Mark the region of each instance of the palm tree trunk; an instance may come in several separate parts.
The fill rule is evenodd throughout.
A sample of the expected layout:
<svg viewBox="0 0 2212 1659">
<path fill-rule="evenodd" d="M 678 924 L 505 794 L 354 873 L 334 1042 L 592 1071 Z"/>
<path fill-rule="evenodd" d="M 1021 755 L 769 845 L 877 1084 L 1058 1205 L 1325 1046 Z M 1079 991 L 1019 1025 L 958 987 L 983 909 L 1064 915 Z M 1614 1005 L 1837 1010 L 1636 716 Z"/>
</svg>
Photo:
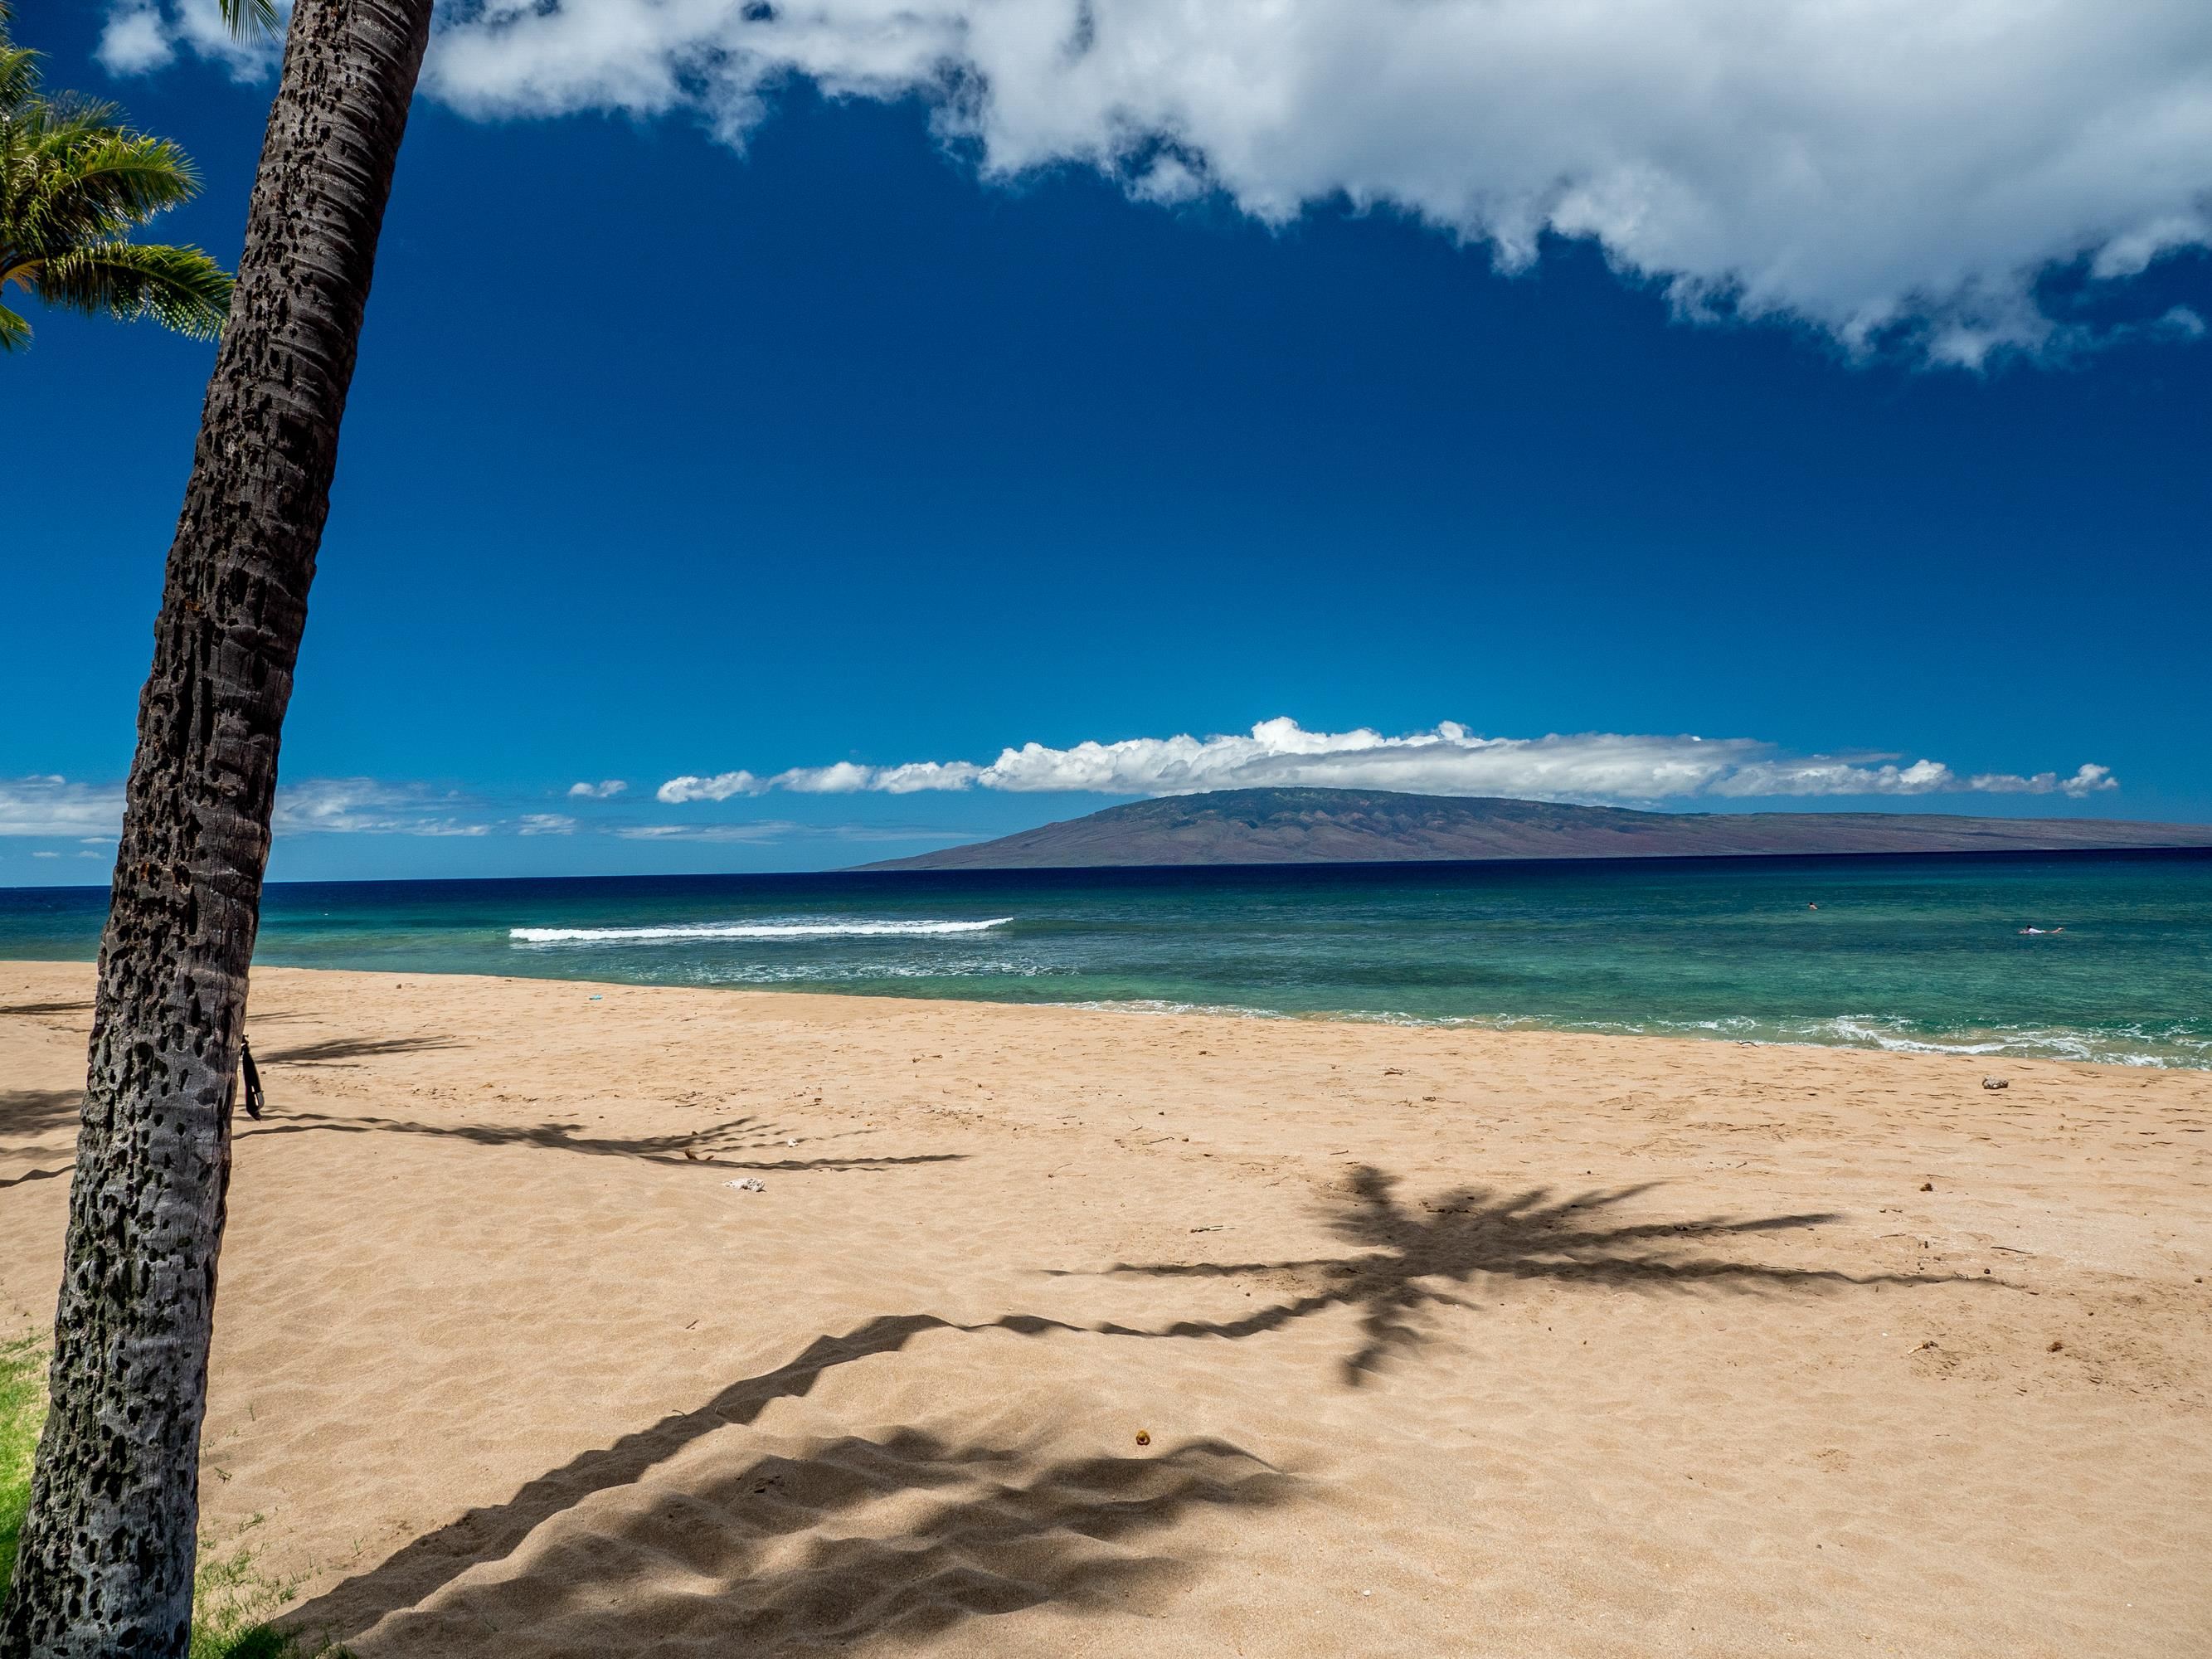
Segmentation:
<svg viewBox="0 0 2212 1659">
<path fill-rule="evenodd" d="M 231 1152 L 232 1095 L 270 836 L 279 747 L 381 219 L 429 26 L 431 0 L 296 0 L 251 206 L 232 307 L 205 402 L 192 472 L 167 567 L 104 938 L 51 1373 L 52 1411 L 38 1451 L 31 1504 L 0 1635 L 7 1656 L 184 1656 L 187 1648 L 197 1539 L 198 1449 Z"/>
</svg>

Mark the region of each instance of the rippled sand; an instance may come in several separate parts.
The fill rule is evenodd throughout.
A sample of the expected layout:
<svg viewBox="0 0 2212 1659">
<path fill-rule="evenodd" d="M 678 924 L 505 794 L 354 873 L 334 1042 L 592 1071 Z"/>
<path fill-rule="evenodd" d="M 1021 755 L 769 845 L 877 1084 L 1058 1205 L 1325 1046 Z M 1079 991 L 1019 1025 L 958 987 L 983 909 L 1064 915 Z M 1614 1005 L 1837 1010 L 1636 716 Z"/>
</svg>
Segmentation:
<svg viewBox="0 0 2212 1659">
<path fill-rule="evenodd" d="M 228 1537 L 258 1512 L 264 1565 L 301 1581 L 296 1617 L 362 1656 L 877 1652 L 1001 1655 L 2193 1655 L 2212 1651 L 2211 1075 L 1697 1042 L 471 979 L 264 970 L 252 1012 L 272 1111 L 240 1135 L 203 1479 L 210 1530 Z M 0 963 L 0 1314 L 21 1330 L 51 1317 L 91 980 L 88 968 Z"/>
</svg>

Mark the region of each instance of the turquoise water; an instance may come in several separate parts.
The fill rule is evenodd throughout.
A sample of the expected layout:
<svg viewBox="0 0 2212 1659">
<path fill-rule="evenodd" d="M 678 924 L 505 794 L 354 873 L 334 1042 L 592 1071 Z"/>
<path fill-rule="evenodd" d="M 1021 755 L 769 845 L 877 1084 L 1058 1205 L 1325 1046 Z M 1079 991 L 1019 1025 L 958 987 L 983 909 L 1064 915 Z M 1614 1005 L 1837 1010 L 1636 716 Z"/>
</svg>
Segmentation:
<svg viewBox="0 0 2212 1659">
<path fill-rule="evenodd" d="M 269 890 L 258 960 L 270 963 L 422 973 L 453 972 L 1012 1001 L 1102 1004 L 1632 1032 L 2077 1059 L 2151 1066 L 2212 1066 L 2212 855 L 2097 855 L 1680 860 L 1173 871 L 908 873 L 277 885 Z M 0 957 L 89 957 L 96 948 L 104 890 L 0 890 Z"/>
</svg>

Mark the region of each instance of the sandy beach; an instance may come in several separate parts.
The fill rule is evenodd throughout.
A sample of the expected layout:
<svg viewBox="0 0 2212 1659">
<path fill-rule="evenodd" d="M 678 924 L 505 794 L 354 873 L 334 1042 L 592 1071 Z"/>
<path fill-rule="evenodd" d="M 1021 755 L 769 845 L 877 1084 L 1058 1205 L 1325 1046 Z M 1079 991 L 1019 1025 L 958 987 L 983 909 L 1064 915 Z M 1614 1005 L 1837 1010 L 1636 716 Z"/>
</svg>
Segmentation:
<svg viewBox="0 0 2212 1659">
<path fill-rule="evenodd" d="M 240 1128 L 202 1477 L 209 1531 L 256 1539 L 267 1569 L 299 1584 L 292 1621 L 386 1656 L 865 1652 L 981 1655 L 2203 1655 L 2212 1638 L 2212 1074 L 1724 1043 L 464 978 L 262 970 L 251 1005 L 270 1113 Z M 51 1321 L 93 978 L 83 964 L 0 963 L 0 1315 L 13 1336 Z"/>
</svg>

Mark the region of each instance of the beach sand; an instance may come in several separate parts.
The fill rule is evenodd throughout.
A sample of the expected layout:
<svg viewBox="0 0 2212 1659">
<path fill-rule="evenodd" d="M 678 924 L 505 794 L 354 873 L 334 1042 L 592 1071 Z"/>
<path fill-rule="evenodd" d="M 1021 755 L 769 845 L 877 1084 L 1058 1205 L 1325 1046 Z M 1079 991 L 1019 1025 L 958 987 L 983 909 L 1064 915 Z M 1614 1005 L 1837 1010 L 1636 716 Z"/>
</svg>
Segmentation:
<svg viewBox="0 0 2212 1659">
<path fill-rule="evenodd" d="M 251 1012 L 271 1110 L 239 1134 L 203 1468 L 208 1530 L 254 1540 L 266 1570 L 299 1581 L 293 1621 L 343 1639 L 361 1658 L 819 1652 L 1115 1656 L 2191 1655 L 2212 1642 L 2212 1074 L 1665 1040 L 494 980 L 261 970 Z M 92 980 L 87 966 L 0 963 L 0 1311 L 11 1334 L 51 1321 Z"/>
</svg>

